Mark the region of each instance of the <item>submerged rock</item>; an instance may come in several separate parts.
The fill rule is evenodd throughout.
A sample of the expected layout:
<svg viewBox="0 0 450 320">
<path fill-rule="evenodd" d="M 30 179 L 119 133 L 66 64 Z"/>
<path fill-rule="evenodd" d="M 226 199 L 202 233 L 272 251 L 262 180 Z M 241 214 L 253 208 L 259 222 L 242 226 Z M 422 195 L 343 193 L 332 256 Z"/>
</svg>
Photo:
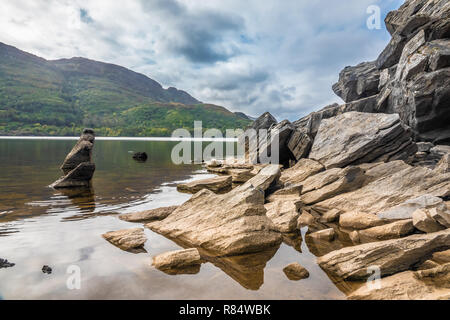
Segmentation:
<svg viewBox="0 0 450 320">
<path fill-rule="evenodd" d="M 177 185 L 177 190 L 180 192 L 190 193 L 194 194 L 204 189 L 207 189 L 215 193 L 224 193 L 230 191 L 232 187 L 232 176 L 220 176 L 218 177 L 210 178 Z"/>
<path fill-rule="evenodd" d="M 106 233 L 102 235 L 103 238 L 124 251 L 128 251 L 133 253 L 137 253 L 146 252 L 144 248 L 143 248 L 145 243 L 147 239 L 144 233 L 144 229 L 140 228 L 136 228 L 132 229 L 129 229 L 110 232 Z"/>
<path fill-rule="evenodd" d="M 15 266 L 15 263 L 12 263 L 8 262 L 8 260 L 0 258 L 0 269 L 5 268 L 9 268 Z"/>
<path fill-rule="evenodd" d="M 137 160 L 138 161 L 145 162 L 148 158 L 148 156 L 146 152 L 137 152 L 133 154 L 133 159 Z"/>
<path fill-rule="evenodd" d="M 121 215 L 118 217 L 122 220 L 129 222 L 135 222 L 135 223 L 155 221 L 156 220 L 163 220 L 179 207 L 177 206 L 172 206 L 168 207 L 163 207 L 149 210 L 145 211 L 126 214 Z"/>
<path fill-rule="evenodd" d="M 64 188 L 85 187 L 89 187 L 95 170 L 95 165 L 92 161 L 92 150 L 94 145 L 95 137 L 94 131 L 91 129 L 84 129 L 80 139 L 65 159 L 61 167 L 64 174 L 65 175 L 49 186 L 55 188 Z"/>
<path fill-rule="evenodd" d="M 264 206 L 264 191 L 277 181 L 280 175 L 280 168 L 276 165 L 270 165 L 262 169 L 260 173 L 243 185 L 236 188 L 226 194 L 219 195 L 207 190 L 202 190 L 182 205 L 164 220 L 160 222 L 152 222 L 146 225 L 152 230 L 187 246 L 201 248 L 207 251 L 211 255 L 235 255 L 260 251 L 281 244 L 282 238 L 275 225 L 267 218 Z"/>
<path fill-rule="evenodd" d="M 309 276 L 309 272 L 303 267 L 299 264 L 297 263 L 293 263 L 286 266 L 283 270 L 283 271 L 288 278 L 290 280 L 297 281 L 308 278 Z"/>
<path fill-rule="evenodd" d="M 326 229 L 307 234 L 308 237 L 313 239 L 318 240 L 333 241 L 336 236 L 336 234 L 333 228 L 328 228 L 330 229 Z"/>
<path fill-rule="evenodd" d="M 322 269 L 339 278 L 345 280 L 355 280 L 366 279 L 368 275 L 367 271 L 370 266 L 377 266 L 380 268 L 381 276 L 384 276 L 407 270 L 427 256 L 440 249 L 448 247 L 450 243 L 450 228 L 436 233 L 412 235 L 404 238 L 369 243 L 351 247 L 344 248 L 327 254 L 317 259 L 317 261 Z"/>
<path fill-rule="evenodd" d="M 46 265 L 45 264 L 42 268 L 42 272 L 46 274 L 51 274 L 52 272 L 52 268 Z"/>
</svg>

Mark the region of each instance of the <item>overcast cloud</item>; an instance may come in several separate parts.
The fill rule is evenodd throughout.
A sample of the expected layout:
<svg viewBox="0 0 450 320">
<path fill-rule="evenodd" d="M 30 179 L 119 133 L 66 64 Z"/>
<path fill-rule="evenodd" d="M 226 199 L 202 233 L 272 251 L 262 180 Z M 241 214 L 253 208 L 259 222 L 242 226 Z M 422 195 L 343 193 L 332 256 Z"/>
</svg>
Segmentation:
<svg viewBox="0 0 450 320">
<path fill-rule="evenodd" d="M 221 105 L 233 111 L 241 111 L 255 117 L 268 110 L 279 119 L 295 120 L 330 103 L 342 101 L 331 91 L 331 85 L 337 80 L 339 71 L 345 66 L 375 59 L 390 39 L 383 22 L 381 30 L 369 30 L 366 26 L 368 5 L 380 6 L 383 21 L 388 11 L 398 8 L 404 2 L 400 0 L 244 0 L 131 0 L 123 1 L 99 0 L 49 0 L 45 1 L 15 0 L 0 0 L 0 41 L 48 59 L 68 58 L 78 56 L 121 65 L 151 77 L 166 87 L 173 86 L 186 91 L 201 101 Z"/>
</svg>

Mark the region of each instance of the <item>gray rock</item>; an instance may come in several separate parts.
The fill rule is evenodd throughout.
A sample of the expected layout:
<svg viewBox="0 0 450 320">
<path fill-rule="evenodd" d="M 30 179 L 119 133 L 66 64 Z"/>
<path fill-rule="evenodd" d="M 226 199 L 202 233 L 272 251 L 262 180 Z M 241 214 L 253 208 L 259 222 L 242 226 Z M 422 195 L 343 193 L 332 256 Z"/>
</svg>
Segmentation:
<svg viewBox="0 0 450 320">
<path fill-rule="evenodd" d="M 380 78 L 380 72 L 374 62 L 364 62 L 353 67 L 349 66 L 342 70 L 339 76 L 339 81 L 333 85 L 333 91 L 346 102 L 350 102 L 375 95 L 379 93 L 378 87 Z"/>
<path fill-rule="evenodd" d="M 290 151 L 294 157 L 297 161 L 308 156 L 313 142 L 312 138 L 304 131 L 296 129 L 292 133 L 287 145 Z"/>
<path fill-rule="evenodd" d="M 378 217 L 381 219 L 391 220 L 412 219 L 413 214 L 416 210 L 421 209 L 430 209 L 434 207 L 445 205 L 442 199 L 438 197 L 429 194 L 425 194 L 418 197 L 414 198 L 408 200 L 403 203 L 393 207 L 388 210 L 378 213 Z"/>
<path fill-rule="evenodd" d="M 9 268 L 15 266 L 15 264 L 13 263 L 8 262 L 8 260 L 0 258 L 0 269 L 5 268 Z"/>
<path fill-rule="evenodd" d="M 356 164 L 369 162 L 388 161 L 399 159 L 406 159 L 415 153 L 417 149 L 411 138 L 411 132 L 401 123 L 398 115 L 394 114 L 375 114 L 355 112 L 347 112 L 334 118 L 323 120 L 311 150 L 309 158 L 319 161 L 327 168 L 342 167 L 352 164 Z"/>
</svg>

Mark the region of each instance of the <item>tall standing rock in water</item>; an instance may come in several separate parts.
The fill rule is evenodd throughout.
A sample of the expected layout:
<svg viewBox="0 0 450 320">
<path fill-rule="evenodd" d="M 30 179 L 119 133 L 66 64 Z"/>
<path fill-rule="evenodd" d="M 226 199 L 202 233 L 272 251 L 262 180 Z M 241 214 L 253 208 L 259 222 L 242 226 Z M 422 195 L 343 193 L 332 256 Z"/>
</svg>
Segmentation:
<svg viewBox="0 0 450 320">
<path fill-rule="evenodd" d="M 61 167 L 64 174 L 64 176 L 59 179 L 50 186 L 56 188 L 88 187 L 89 186 L 95 170 L 95 165 L 92 161 L 92 151 L 95 139 L 95 132 L 91 129 L 84 129 L 80 139 L 65 159 Z"/>
</svg>

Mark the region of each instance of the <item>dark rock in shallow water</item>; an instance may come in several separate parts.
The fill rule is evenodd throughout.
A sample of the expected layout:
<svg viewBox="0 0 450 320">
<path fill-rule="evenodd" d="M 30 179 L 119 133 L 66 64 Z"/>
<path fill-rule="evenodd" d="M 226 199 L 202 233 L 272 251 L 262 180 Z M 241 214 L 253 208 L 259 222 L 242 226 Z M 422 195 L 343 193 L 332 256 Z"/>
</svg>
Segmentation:
<svg viewBox="0 0 450 320">
<path fill-rule="evenodd" d="M 134 159 L 138 161 L 140 161 L 145 162 L 148 158 L 148 156 L 146 152 L 136 152 L 135 154 L 134 152 L 133 159 Z"/>
<path fill-rule="evenodd" d="M 9 268 L 15 266 L 15 264 L 13 263 L 8 262 L 8 261 L 9 260 L 5 259 L 0 258 L 0 269 L 5 268 Z"/>
<path fill-rule="evenodd" d="M 64 188 L 85 187 L 89 187 L 95 170 L 95 165 L 92 161 L 92 151 L 95 139 L 95 132 L 91 129 L 84 129 L 82 134 L 77 143 L 68 155 L 61 166 L 64 176 L 59 179 L 50 186 L 54 188 Z"/>
<path fill-rule="evenodd" d="M 46 274 L 51 274 L 52 272 L 52 268 L 46 265 L 45 264 L 42 268 L 42 272 Z"/>
</svg>

